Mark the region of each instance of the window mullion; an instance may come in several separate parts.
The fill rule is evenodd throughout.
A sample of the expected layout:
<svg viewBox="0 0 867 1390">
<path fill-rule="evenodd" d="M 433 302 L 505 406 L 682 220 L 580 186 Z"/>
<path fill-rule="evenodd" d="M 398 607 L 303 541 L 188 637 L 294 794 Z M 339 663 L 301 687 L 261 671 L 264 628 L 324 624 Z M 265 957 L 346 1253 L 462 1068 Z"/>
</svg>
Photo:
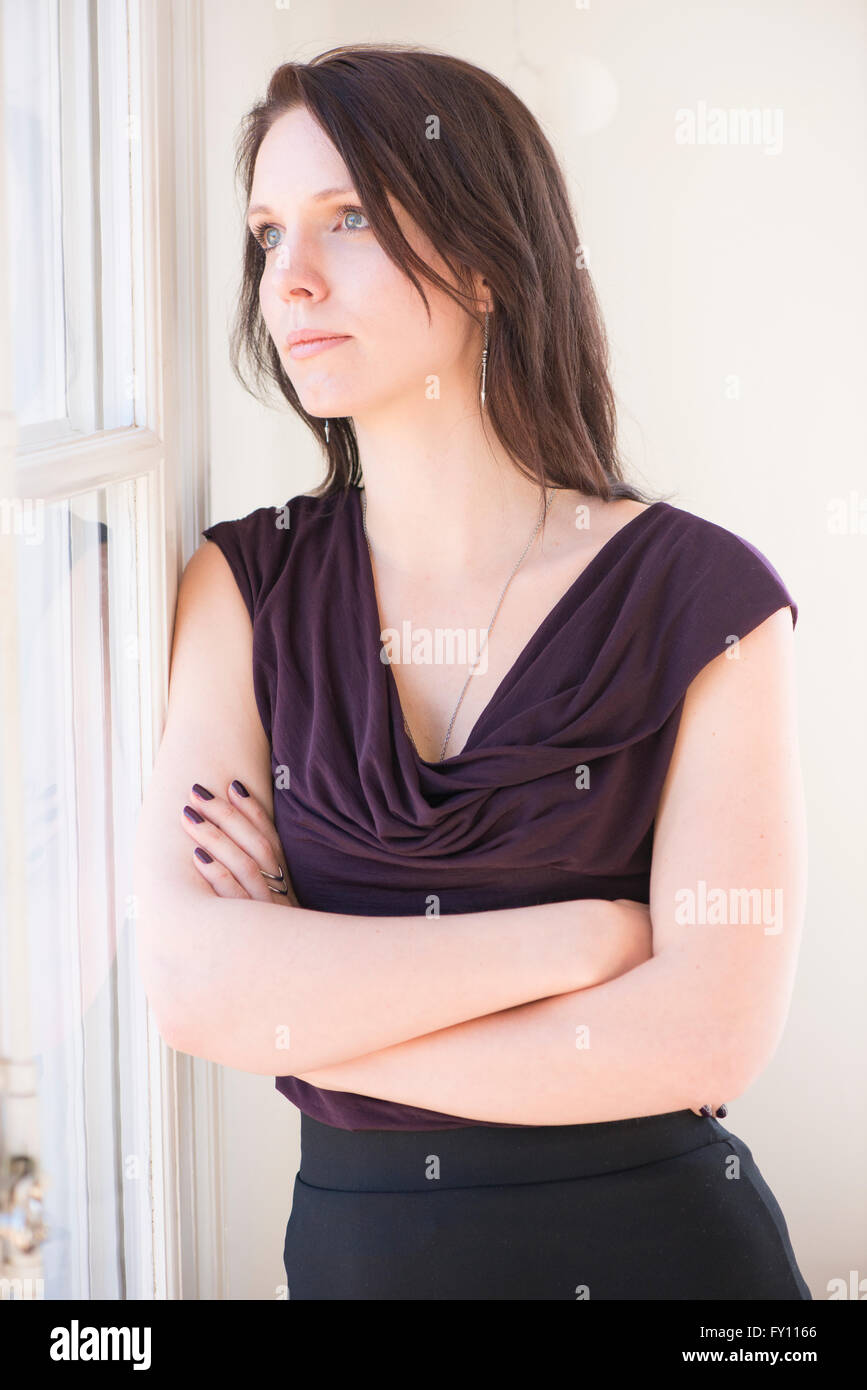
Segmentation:
<svg viewBox="0 0 867 1390">
<path fill-rule="evenodd" d="M 59 8 L 60 122 L 62 199 L 62 236 L 67 366 L 67 413 L 72 429 L 85 434 L 104 427 L 101 394 L 102 335 L 100 326 L 102 314 L 101 277 L 98 273 L 99 253 L 99 142 L 97 85 L 94 80 L 97 52 L 95 0 L 65 0 Z"/>
<path fill-rule="evenodd" d="M 101 319 L 102 346 L 101 369 L 103 419 L 117 426 L 133 424 L 132 276 L 131 253 L 131 143 L 134 132 L 130 122 L 130 82 L 126 0 L 98 0 L 98 67 L 94 86 L 98 89 L 99 121 L 98 233 L 96 246 L 100 264 L 101 298 L 106 310 Z"/>
<path fill-rule="evenodd" d="M 96 488 L 160 470 L 165 460 L 165 446 L 159 437 L 147 429 L 128 428 L 103 432 L 99 435 L 79 438 L 19 456 L 16 477 L 18 496 L 47 502 L 69 498 Z"/>
</svg>

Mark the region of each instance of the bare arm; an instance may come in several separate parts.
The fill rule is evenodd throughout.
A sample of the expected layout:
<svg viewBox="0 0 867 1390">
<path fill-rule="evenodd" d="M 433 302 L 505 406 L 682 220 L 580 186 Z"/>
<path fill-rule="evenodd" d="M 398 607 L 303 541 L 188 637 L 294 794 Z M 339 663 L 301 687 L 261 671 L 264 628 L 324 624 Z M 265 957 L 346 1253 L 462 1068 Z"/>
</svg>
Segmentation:
<svg viewBox="0 0 867 1390">
<path fill-rule="evenodd" d="M 656 820 L 650 903 L 654 940 L 654 958 L 607 983 L 477 1019 L 337 1066 L 305 1073 L 301 1079 L 327 1089 L 347 1090 L 478 1120 L 537 1125 L 597 1122 L 692 1107 L 703 1102 L 735 1099 L 762 1070 L 778 1044 L 788 1010 L 804 911 L 806 840 L 794 694 L 792 624 L 785 608 L 740 641 L 737 661 L 722 655 L 701 672 L 689 689 Z M 684 890 L 698 890 L 699 881 L 724 893 L 729 919 L 744 890 L 769 890 L 763 904 L 770 913 L 738 913 L 746 922 L 683 922 Z"/>
<path fill-rule="evenodd" d="M 255 702 L 252 680 L 252 630 L 249 615 L 224 557 L 214 543 L 206 542 L 190 560 L 181 582 L 174 633 L 168 717 L 160 749 L 146 792 L 136 838 L 134 874 L 139 962 L 148 998 L 163 1036 L 177 1049 L 262 1075 L 295 1073 L 368 1053 L 518 1004 L 578 988 L 629 967 L 640 938 L 621 912 L 600 914 L 597 900 L 441 917 L 362 917 L 277 906 L 274 902 L 219 898 L 193 865 L 193 846 L 183 831 L 182 810 L 196 781 L 222 796 L 234 777 L 246 784 L 273 816 L 270 751 Z"/>
</svg>

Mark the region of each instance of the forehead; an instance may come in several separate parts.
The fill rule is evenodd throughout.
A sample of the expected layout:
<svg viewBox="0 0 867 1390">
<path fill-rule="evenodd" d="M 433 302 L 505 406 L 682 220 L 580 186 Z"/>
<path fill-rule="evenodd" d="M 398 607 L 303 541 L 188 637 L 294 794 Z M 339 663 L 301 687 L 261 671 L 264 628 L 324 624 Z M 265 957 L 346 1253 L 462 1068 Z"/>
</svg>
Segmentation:
<svg viewBox="0 0 867 1390">
<path fill-rule="evenodd" d="M 250 201 L 273 201 L 277 196 L 293 200 L 308 197 L 328 187 L 340 188 L 351 187 L 352 180 L 342 158 L 333 143 L 305 107 L 296 107 L 277 118 L 262 140 L 255 162 Z"/>
</svg>

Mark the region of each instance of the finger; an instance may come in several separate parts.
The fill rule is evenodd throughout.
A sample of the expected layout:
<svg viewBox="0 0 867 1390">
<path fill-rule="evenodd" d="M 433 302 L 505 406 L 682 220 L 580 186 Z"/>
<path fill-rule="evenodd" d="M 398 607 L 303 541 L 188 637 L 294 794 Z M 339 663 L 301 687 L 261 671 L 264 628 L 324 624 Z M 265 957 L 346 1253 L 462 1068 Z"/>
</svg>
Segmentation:
<svg viewBox="0 0 867 1390">
<path fill-rule="evenodd" d="M 285 858 L 273 818 L 260 799 L 253 793 L 238 779 L 233 779 L 227 786 L 227 798 L 229 803 L 241 811 L 264 839 L 268 842 L 280 863 Z"/>
<path fill-rule="evenodd" d="M 257 864 L 262 871 L 277 874 L 285 861 L 285 856 L 272 820 L 263 804 L 237 778 L 228 786 L 226 797 L 218 797 L 199 783 L 194 783 L 191 790 L 201 814 L 225 830 Z"/>
<path fill-rule="evenodd" d="M 216 895 L 222 898 L 244 899 L 249 900 L 250 896 L 224 865 L 214 858 L 200 845 L 193 851 L 193 862 L 199 872 L 209 883 Z"/>
<path fill-rule="evenodd" d="M 285 853 L 272 816 L 260 800 L 238 779 L 233 779 L 226 791 L 232 801 L 247 817 L 273 848 L 277 863 L 281 867 L 280 878 L 273 878 L 271 872 L 260 865 L 267 877 L 272 878 L 274 892 L 283 894 L 288 888 L 287 902 L 294 906 L 299 906 L 288 872 Z"/>
<path fill-rule="evenodd" d="M 273 901 L 281 905 L 299 906 L 289 875 L 282 844 L 270 814 L 260 799 L 251 794 L 239 779 L 234 779 L 227 788 L 227 798 L 215 797 L 212 792 L 198 783 L 193 783 L 192 792 L 199 802 L 202 814 L 219 826 L 254 859 L 266 882 Z M 253 893 L 251 887 L 251 895 L 259 898 L 259 892 Z M 243 820 L 236 819 L 238 814 L 243 815 Z M 233 810 L 237 813 L 233 820 Z"/>
<path fill-rule="evenodd" d="M 209 855 L 229 872 L 250 898 L 260 901 L 274 901 L 275 896 L 269 891 L 267 879 L 263 878 L 258 863 L 237 840 L 236 822 L 245 822 L 242 814 L 234 808 L 226 806 L 220 817 L 229 828 L 225 830 L 194 808 L 187 805 L 182 810 L 181 821 L 188 836 L 207 851 Z M 270 848 L 257 845 L 259 855 L 269 863 L 274 860 Z M 275 866 L 271 872 L 280 873 L 280 866 Z M 258 833 L 248 827 L 254 837 Z M 210 864 L 201 867 L 211 869 Z M 285 886 L 275 882 L 275 886 Z"/>
<path fill-rule="evenodd" d="M 220 861 L 214 858 L 201 846 L 197 846 L 193 854 L 194 863 L 201 874 L 207 879 L 218 896 L 226 898 L 238 898 L 251 900 L 252 894 L 246 890 Z M 280 883 L 275 891 L 275 901 L 280 902 L 279 890 L 283 889 L 283 903 L 298 907 L 291 885 Z M 265 901 L 263 896 L 258 900 Z"/>
</svg>

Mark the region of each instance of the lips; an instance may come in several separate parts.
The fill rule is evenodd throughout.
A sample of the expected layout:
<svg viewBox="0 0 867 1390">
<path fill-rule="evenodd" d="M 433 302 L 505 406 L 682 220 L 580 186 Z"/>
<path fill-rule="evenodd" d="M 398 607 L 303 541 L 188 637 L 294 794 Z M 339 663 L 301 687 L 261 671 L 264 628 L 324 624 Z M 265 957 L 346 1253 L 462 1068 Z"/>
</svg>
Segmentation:
<svg viewBox="0 0 867 1390">
<path fill-rule="evenodd" d="M 291 334 L 287 348 L 289 356 L 294 359 L 298 359 L 316 355 L 349 340 L 349 335 L 324 334 L 319 336 L 306 336 L 293 341 Z"/>
</svg>

